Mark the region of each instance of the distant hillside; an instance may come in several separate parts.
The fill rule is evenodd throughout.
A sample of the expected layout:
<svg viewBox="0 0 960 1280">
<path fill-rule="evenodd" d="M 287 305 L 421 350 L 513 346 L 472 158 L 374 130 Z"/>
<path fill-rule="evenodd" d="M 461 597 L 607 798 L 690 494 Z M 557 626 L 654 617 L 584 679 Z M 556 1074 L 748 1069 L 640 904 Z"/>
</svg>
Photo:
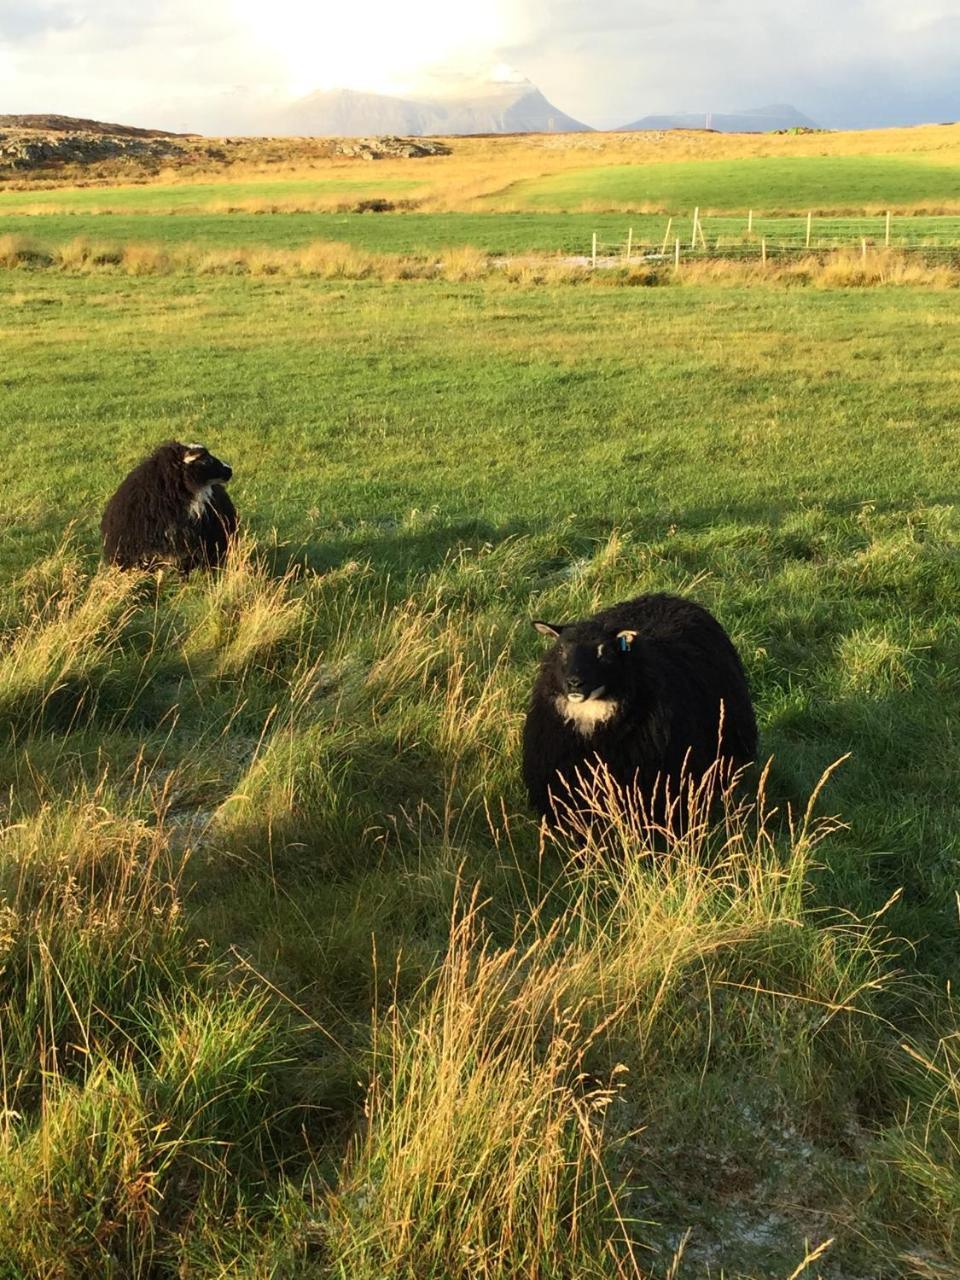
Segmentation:
<svg viewBox="0 0 960 1280">
<path fill-rule="evenodd" d="M 49 133 L 93 133 L 103 136 L 148 138 L 157 137 L 173 138 L 190 136 L 157 129 L 148 129 L 53 114 L 23 114 L 19 115 L 0 115 L 0 128 L 40 130 Z"/>
<path fill-rule="evenodd" d="M 790 104 L 774 104 L 732 113 L 719 113 L 707 112 L 664 115 L 649 115 L 618 128 L 623 132 L 639 132 L 651 130 L 680 129 L 701 129 L 708 128 L 720 132 L 763 132 L 800 127 L 817 128 L 815 123 Z"/>
<path fill-rule="evenodd" d="M 478 91 L 458 96 L 412 99 L 348 90 L 319 91 L 276 113 L 264 132 L 308 136 L 357 136 L 370 134 L 433 135 L 459 135 L 536 132 L 590 132 L 590 127 L 558 110 L 530 81 L 522 80 L 478 86 Z"/>
</svg>

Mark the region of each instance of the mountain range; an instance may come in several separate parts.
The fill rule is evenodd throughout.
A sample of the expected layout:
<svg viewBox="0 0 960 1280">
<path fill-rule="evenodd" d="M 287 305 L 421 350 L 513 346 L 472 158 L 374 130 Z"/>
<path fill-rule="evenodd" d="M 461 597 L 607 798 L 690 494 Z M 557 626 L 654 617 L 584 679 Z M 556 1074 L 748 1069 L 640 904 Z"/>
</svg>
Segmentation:
<svg viewBox="0 0 960 1280">
<path fill-rule="evenodd" d="M 562 112 L 530 81 L 514 74 L 508 79 L 492 79 L 485 82 L 471 81 L 446 94 L 403 97 L 346 89 L 318 91 L 278 109 L 274 108 L 257 125 L 258 132 L 306 136 L 358 136 L 376 134 L 441 135 L 590 132 L 592 127 Z M 648 115 L 621 126 L 618 131 L 709 128 L 721 132 L 762 132 L 800 127 L 816 128 L 815 123 L 790 104 L 775 104 L 729 113 L 691 113 Z"/>
<path fill-rule="evenodd" d="M 790 104 L 773 104 L 731 113 L 715 113 L 711 112 L 653 115 L 649 115 L 619 127 L 619 131 L 640 131 L 670 129 L 712 129 L 719 132 L 767 132 L 779 129 L 799 128 L 816 128 L 815 123 Z"/>
<path fill-rule="evenodd" d="M 592 132 L 592 127 L 566 114 L 547 99 L 536 85 L 508 67 L 475 76 L 437 77 L 434 91 L 402 96 L 343 89 L 316 91 L 294 102 L 237 89 L 220 99 L 205 132 L 220 135 L 328 137 L 362 137 L 371 135 L 434 136 L 490 134 Z M 647 115 L 619 127 L 619 131 L 711 128 L 723 132 L 762 132 L 799 127 L 815 128 L 814 122 L 790 105 L 776 104 L 730 113 L 690 113 Z M 0 124 L 56 130 L 67 128 L 86 130 L 95 122 L 46 115 L 10 117 L 0 116 Z M 130 136 L 159 135 L 157 130 L 139 130 L 125 126 L 121 130 Z"/>
<path fill-rule="evenodd" d="M 289 135 L 352 136 L 369 134 L 432 135 L 495 134 L 533 132 L 589 132 L 591 127 L 558 110 L 531 81 L 513 79 L 474 86 L 466 93 L 440 97 L 404 98 L 344 89 L 315 92 L 280 110 L 269 124 L 268 132 L 280 131 Z"/>
</svg>

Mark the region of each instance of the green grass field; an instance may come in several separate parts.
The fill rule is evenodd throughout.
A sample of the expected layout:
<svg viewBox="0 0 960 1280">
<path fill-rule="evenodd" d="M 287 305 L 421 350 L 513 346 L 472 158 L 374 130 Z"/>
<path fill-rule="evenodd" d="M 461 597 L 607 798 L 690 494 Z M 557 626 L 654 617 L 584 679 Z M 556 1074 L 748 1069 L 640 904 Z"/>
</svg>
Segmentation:
<svg viewBox="0 0 960 1280">
<path fill-rule="evenodd" d="M 366 249 L 391 252 L 429 252 L 451 246 L 471 245 L 492 253 L 588 251 L 594 229 L 610 239 L 625 238 L 627 227 L 624 215 L 577 215 L 423 214 L 415 213 L 392 216 L 373 214 L 294 213 L 271 216 L 241 213 L 222 215 L 186 214 L 134 216 L 72 215 L 11 216 L 0 219 L 0 233 L 21 234 L 40 245 L 59 245 L 79 235 L 117 244 L 141 241 L 170 245 L 195 244 L 210 248 L 255 245 L 284 248 L 300 247 L 318 239 L 338 240 Z M 652 237 L 662 235 L 665 219 L 651 217 L 642 224 Z"/>
<path fill-rule="evenodd" d="M 714 214 L 788 214 L 813 209 L 826 217 L 878 209 L 930 209 L 957 201 L 956 166 L 916 156 L 826 156 L 774 157 L 606 165 L 565 171 L 510 183 L 479 202 L 478 213 L 491 201 L 501 208 L 505 202 L 538 213 L 576 212 L 586 205 L 595 212 L 631 210 L 688 217 L 695 205 Z M 0 190 L 0 216 L 39 213 L 52 209 L 65 216 L 105 212 L 116 216 L 182 214 L 252 205 L 310 208 L 311 201 L 342 196 L 345 203 L 364 198 L 415 199 L 444 181 L 443 167 L 403 178 L 344 170 L 275 178 L 254 177 L 204 182 L 76 187 L 62 185 L 40 190 Z"/>
<path fill-rule="evenodd" d="M 859 211 L 872 206 L 886 209 L 956 200 L 957 194 L 956 167 L 909 156 L 824 156 L 817 157 L 759 158 L 636 165 L 616 165 L 572 171 L 517 183 L 509 192 L 520 206 L 545 210 L 575 210 L 587 202 L 594 208 L 632 206 L 657 209 L 666 213 L 687 214 L 695 205 L 712 212 L 790 212 L 811 209 L 832 213 Z"/>
<path fill-rule="evenodd" d="M 210 204 L 227 206 L 247 201 L 282 202 L 341 194 L 348 200 L 380 195 L 394 197 L 416 191 L 423 184 L 414 179 L 355 177 L 348 173 L 329 177 L 237 180 L 200 183 L 156 183 L 126 186 L 58 187 L 36 190 L 0 190 L 0 215 L 27 210 L 41 210 L 53 206 L 67 214 L 107 210 L 111 213 L 159 213 L 198 209 Z"/>
<path fill-rule="evenodd" d="M 651 214 L 424 213 L 382 214 L 287 213 L 272 215 L 245 213 L 116 214 L 10 214 L 0 218 L 0 235 L 19 237 L 42 250 L 52 251 L 79 238 L 109 247 L 148 243 L 168 249 L 192 247 L 202 250 L 252 248 L 297 249 L 321 240 L 342 242 L 369 252 L 435 254 L 466 245 L 494 255 L 539 254 L 589 255 L 594 232 L 603 252 L 623 253 L 631 227 L 634 246 L 659 248 L 668 230 L 670 246 L 678 236 L 686 250 L 692 240 L 692 209 L 684 216 L 671 219 Z M 749 236 L 745 217 L 704 217 L 701 222 L 712 251 L 749 244 L 758 252 L 761 236 L 774 246 L 803 247 L 806 234 L 806 217 L 754 217 L 753 236 Z M 894 247 L 954 246 L 960 243 L 960 217 L 901 217 L 892 219 L 891 242 Z M 884 244 L 884 217 L 814 219 L 810 246 L 859 248 L 864 237 L 872 244 Z"/>
<path fill-rule="evenodd" d="M 960 682 L 960 383 L 953 359 L 960 323 L 952 291 L 705 286 L 629 289 L 174 275 L 143 276 L 0 271 L 0 723 L 0 998 L 3 1016 L 0 1277 L 487 1278 L 668 1276 L 786 1277 L 829 1240 L 807 1275 L 951 1275 L 960 1264 L 960 1064 L 955 1053 Z M 717 613 L 742 651 L 758 709 L 770 815 L 741 817 L 657 860 L 628 828 L 580 861 L 538 838 L 518 777 L 519 730 L 541 643 L 529 624 L 656 589 L 691 593 Z M 126 579 L 97 569 L 97 521 L 106 496 L 148 447 L 168 437 L 201 438 L 232 464 L 247 546 L 219 579 Z M 844 824 L 795 824 L 824 770 L 845 755 L 815 807 Z M 409 217 L 351 222 L 402 236 Z"/>
</svg>

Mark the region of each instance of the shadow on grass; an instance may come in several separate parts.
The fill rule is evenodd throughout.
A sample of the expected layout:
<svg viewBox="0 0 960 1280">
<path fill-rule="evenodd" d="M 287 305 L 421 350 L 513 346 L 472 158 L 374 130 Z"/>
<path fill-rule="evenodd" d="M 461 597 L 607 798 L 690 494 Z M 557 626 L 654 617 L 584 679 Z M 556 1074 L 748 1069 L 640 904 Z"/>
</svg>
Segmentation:
<svg viewBox="0 0 960 1280">
<path fill-rule="evenodd" d="M 928 686 L 818 698 L 815 693 L 775 713 L 764 728 L 764 750 L 776 756 L 770 787 L 776 797 L 796 807 L 825 766 L 845 755 L 849 757 L 835 773 L 824 799 L 824 811 L 837 813 L 846 826 L 827 845 L 828 859 L 816 876 L 817 894 L 826 907 L 850 910 L 862 918 L 890 906 L 884 917 L 887 927 L 916 950 L 910 966 L 947 976 L 956 964 L 956 889 L 960 858 L 960 798 L 957 793 L 951 726 L 960 719 L 960 700 L 943 696 L 943 690 Z"/>
<path fill-rule="evenodd" d="M 907 499 L 823 499 L 812 497 L 808 500 L 772 500 L 762 503 L 736 503 L 702 507 L 692 506 L 677 510 L 677 517 L 682 518 L 685 528 L 709 528 L 718 523 L 767 524 L 774 532 L 784 520 L 810 512 L 832 517 L 847 518 L 855 516 L 867 508 L 880 515 L 913 513 L 924 508 L 951 507 L 960 504 L 960 493 L 914 496 Z M 653 537 L 653 527 L 648 525 L 647 530 Z M 662 533 L 662 521 L 659 526 Z"/>
<path fill-rule="evenodd" d="M 360 521 L 339 531 L 335 537 L 317 541 L 262 544 L 271 572 L 281 575 L 298 566 L 320 574 L 328 573 L 354 561 L 369 563 L 374 570 L 405 578 L 430 572 L 440 567 L 455 553 L 484 546 L 496 546 L 509 539 L 545 532 L 549 522 L 530 522 L 515 518 L 499 525 L 481 518 L 466 517 L 443 523 L 427 523 L 421 528 L 406 528 L 399 520 L 385 519 L 378 522 Z"/>
</svg>

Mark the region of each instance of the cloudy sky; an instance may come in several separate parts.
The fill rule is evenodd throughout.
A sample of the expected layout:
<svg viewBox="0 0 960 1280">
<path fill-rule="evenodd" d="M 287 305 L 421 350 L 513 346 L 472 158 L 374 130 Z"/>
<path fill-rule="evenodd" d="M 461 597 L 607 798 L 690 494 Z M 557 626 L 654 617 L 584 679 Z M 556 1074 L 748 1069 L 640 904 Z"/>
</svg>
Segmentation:
<svg viewBox="0 0 960 1280">
<path fill-rule="evenodd" d="M 741 0 L 488 0 L 474 5 L 445 0 L 225 0 L 0 0 L 0 112 L 52 112 L 158 126 L 216 132 L 244 128 L 243 111 L 260 110 L 318 88 L 345 87 L 411 94 L 452 75 L 505 64 L 530 77 L 559 108 L 591 125 L 608 128 L 649 113 L 735 109 L 789 102 L 825 126 L 852 127 L 960 119 L 960 2 L 951 0 L 767 0 L 749 6 Z"/>
</svg>

